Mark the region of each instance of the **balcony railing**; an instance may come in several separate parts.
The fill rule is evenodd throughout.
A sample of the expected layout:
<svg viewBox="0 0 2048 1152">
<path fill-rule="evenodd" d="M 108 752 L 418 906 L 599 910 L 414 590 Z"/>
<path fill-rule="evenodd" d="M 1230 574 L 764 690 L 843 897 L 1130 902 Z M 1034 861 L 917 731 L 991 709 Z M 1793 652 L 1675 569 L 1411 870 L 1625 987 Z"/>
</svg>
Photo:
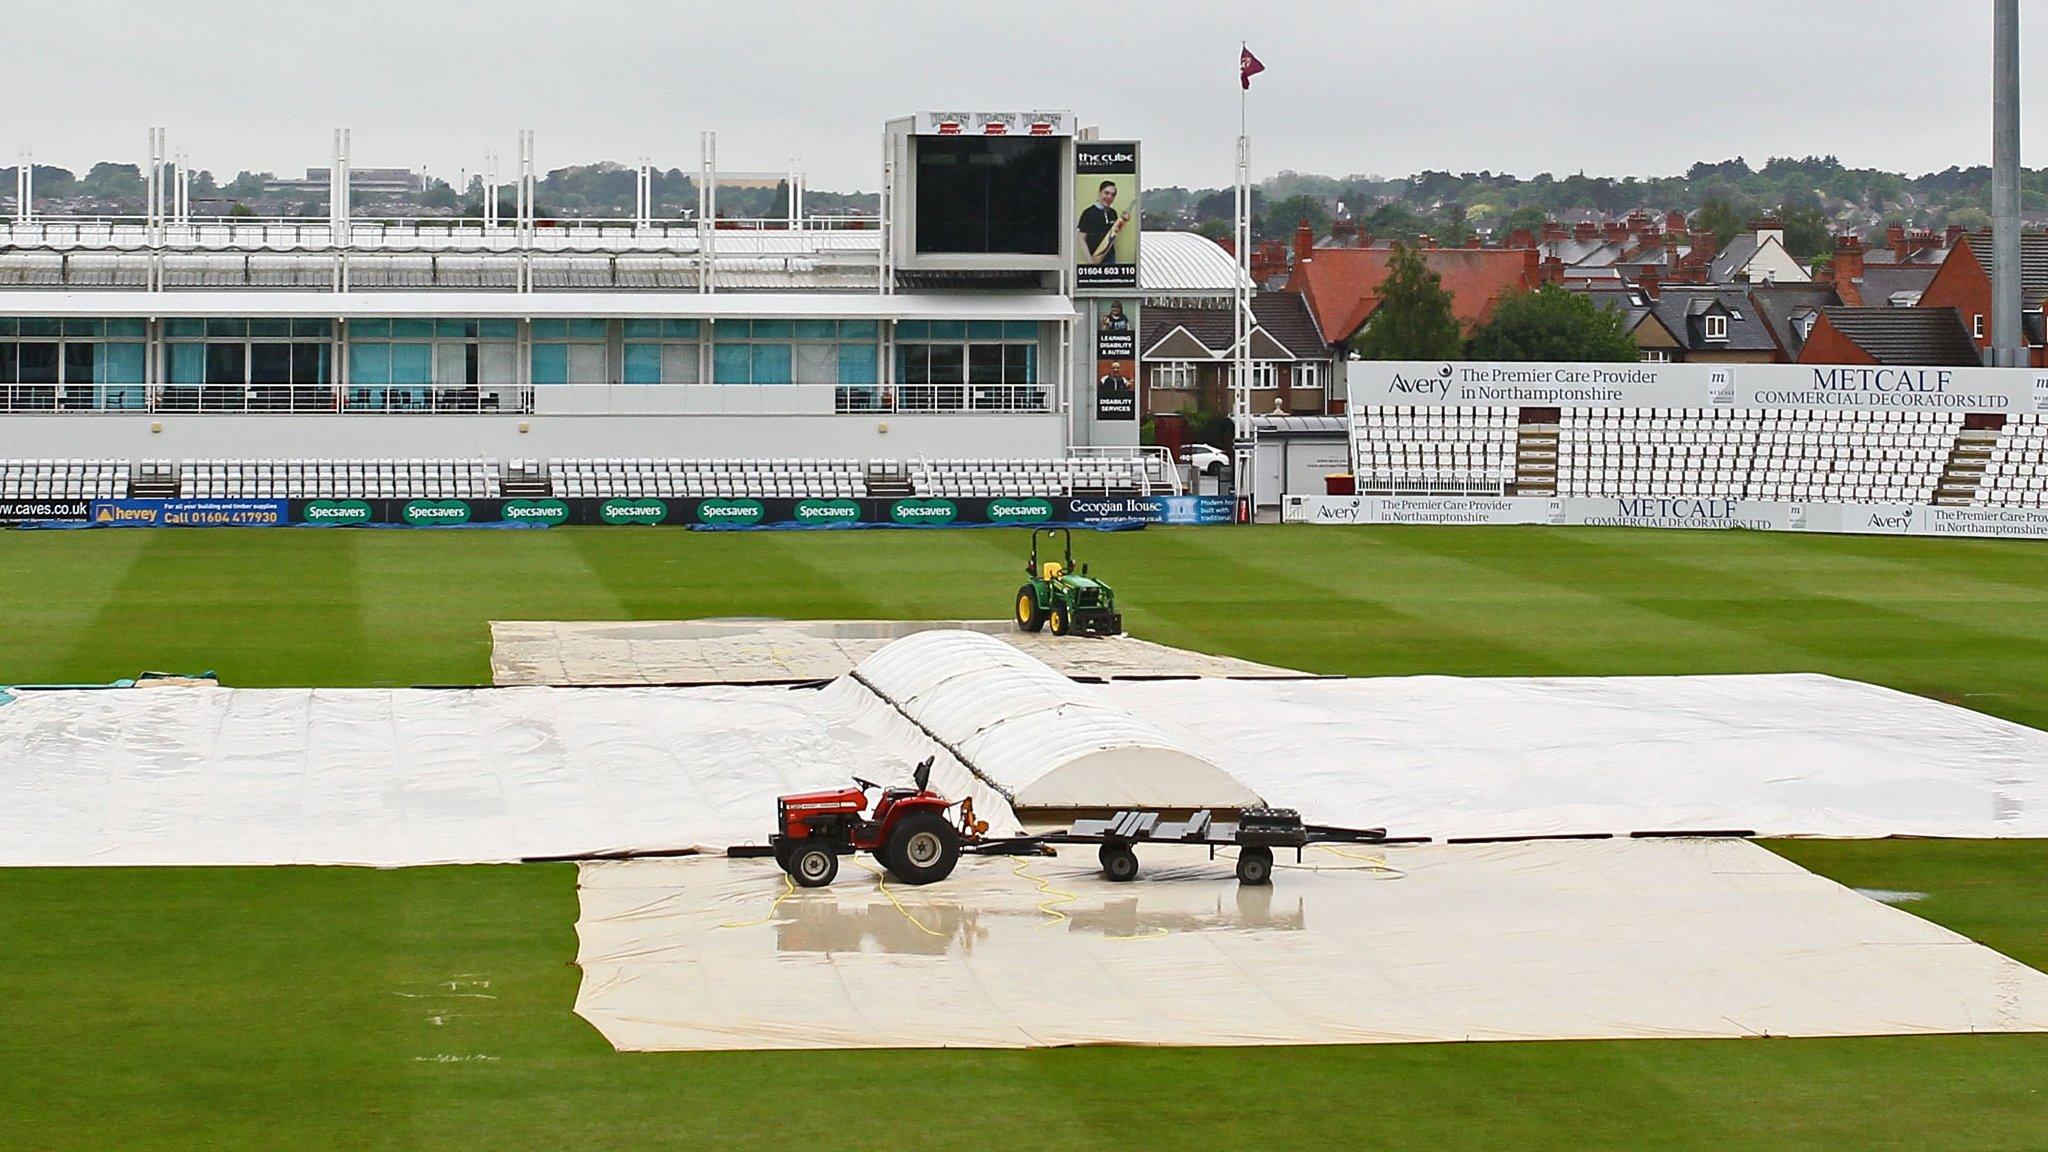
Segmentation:
<svg viewBox="0 0 2048 1152">
<path fill-rule="evenodd" d="M 851 385 L 829 384 L 751 385 L 483 385 L 443 386 L 352 383 L 348 385 L 75 385 L 21 384 L 0 386 L 0 415 L 189 414 L 315 415 L 325 414 L 460 415 L 847 415 L 1044 414 L 1054 411 L 1052 390 L 1044 385 Z"/>
</svg>

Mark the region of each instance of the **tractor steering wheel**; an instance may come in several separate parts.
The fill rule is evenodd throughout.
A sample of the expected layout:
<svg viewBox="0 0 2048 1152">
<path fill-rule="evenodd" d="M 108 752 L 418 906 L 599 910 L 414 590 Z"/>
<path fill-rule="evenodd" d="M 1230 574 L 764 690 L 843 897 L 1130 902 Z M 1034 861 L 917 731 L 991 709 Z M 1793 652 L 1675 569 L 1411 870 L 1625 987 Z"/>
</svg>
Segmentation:
<svg viewBox="0 0 2048 1152">
<path fill-rule="evenodd" d="M 856 776 L 851 779 L 864 791 L 869 790 L 880 790 L 880 785 Z"/>
</svg>

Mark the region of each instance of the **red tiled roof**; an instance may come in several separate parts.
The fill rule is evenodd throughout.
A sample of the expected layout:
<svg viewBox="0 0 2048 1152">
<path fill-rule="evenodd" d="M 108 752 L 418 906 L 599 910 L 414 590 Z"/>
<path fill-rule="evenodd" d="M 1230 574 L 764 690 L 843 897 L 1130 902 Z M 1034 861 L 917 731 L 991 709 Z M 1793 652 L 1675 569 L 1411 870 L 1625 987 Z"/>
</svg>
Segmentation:
<svg viewBox="0 0 2048 1152">
<path fill-rule="evenodd" d="M 1325 336 L 1334 343 L 1344 341 L 1356 334 L 1380 303 L 1379 288 L 1387 277 L 1393 249 L 1318 248 L 1306 259 L 1297 263 L 1287 284 L 1288 290 L 1302 293 Z M 1533 250 L 1501 249 L 1418 249 L 1428 267 L 1437 274 L 1452 297 L 1453 313 L 1468 330 L 1486 321 L 1499 297 L 1509 292 L 1535 289 L 1540 280 L 1540 270 L 1532 259 Z"/>
</svg>

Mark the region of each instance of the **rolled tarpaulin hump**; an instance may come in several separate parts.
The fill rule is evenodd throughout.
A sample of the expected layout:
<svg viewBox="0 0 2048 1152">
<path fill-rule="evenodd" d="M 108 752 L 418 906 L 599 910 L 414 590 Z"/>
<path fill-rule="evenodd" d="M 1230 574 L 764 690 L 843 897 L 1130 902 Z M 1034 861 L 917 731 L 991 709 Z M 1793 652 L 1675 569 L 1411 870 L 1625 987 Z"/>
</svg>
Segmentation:
<svg viewBox="0 0 2048 1152">
<path fill-rule="evenodd" d="M 1263 799 L 1235 777 L 1154 724 L 1102 700 L 1097 694 L 1010 645 L 982 633 L 948 630 L 919 633 L 891 643 L 856 666 L 854 677 L 956 754 L 975 773 L 1006 796 L 1019 810 L 1128 807 L 1229 809 L 1261 805 Z"/>
</svg>

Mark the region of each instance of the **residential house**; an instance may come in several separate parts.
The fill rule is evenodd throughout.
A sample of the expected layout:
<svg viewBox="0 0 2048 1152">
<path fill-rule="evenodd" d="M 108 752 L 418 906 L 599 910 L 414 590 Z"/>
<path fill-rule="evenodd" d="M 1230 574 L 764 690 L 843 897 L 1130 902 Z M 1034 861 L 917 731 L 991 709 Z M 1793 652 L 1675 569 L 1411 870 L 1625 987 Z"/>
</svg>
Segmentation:
<svg viewBox="0 0 2048 1152">
<path fill-rule="evenodd" d="M 1787 249 L 1782 223 L 1771 217 L 1752 222 L 1750 231 L 1735 237 L 1711 262 L 1708 276 L 1713 284 L 1804 283 L 1811 279 L 1810 274 Z"/>
<path fill-rule="evenodd" d="M 1989 350 L 1992 338 L 1992 235 L 1987 229 L 1959 238 L 1919 298 L 1919 308 L 1954 308 L 1981 353 Z M 2022 236 L 2022 327 L 2028 350 L 2028 365 L 2035 367 L 2048 366 L 2048 355 L 2044 355 L 2043 308 L 2048 302 L 2048 234 L 2028 233 Z"/>
<path fill-rule="evenodd" d="M 1227 249 L 1195 233 L 1146 231 L 1140 275 L 1138 369 L 1141 411 L 1147 415 L 1176 412 L 1189 405 L 1217 412 L 1230 411 L 1229 380 L 1235 357 L 1235 288 L 1243 275 Z M 1252 298 L 1252 385 L 1258 411 L 1318 414 L 1342 410 L 1334 353 L 1298 294 L 1258 291 Z"/>
<path fill-rule="evenodd" d="M 1809 364 L 1946 366 L 1964 367 L 1981 364 L 1981 354 L 1956 309 L 1944 307 L 1826 307 L 1804 342 L 1799 362 Z"/>
</svg>

